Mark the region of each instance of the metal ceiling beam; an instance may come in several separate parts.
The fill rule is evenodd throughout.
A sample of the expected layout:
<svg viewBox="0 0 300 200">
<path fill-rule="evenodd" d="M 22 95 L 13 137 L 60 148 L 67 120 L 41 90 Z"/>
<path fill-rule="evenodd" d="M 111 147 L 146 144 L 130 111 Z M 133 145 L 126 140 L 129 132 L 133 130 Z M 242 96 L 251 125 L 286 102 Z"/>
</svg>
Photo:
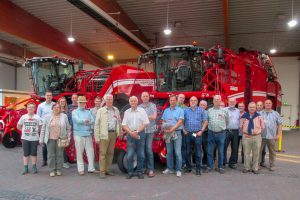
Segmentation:
<svg viewBox="0 0 300 200">
<path fill-rule="evenodd" d="M 119 5 L 115 0 L 111 0 L 107 1 L 103 0 L 67 0 L 81 10 L 91 17 L 105 26 L 109 29 L 119 37 L 120 37 L 131 46 L 141 52 L 145 52 L 149 50 L 147 43 L 148 41 L 136 24 L 134 23 L 126 13 Z"/>
<path fill-rule="evenodd" d="M 26 47 L 23 47 L 0 39 L 0 53 L 2 53 L 18 57 L 23 58 L 27 58 L 38 57 L 41 56 L 37 54 L 26 49 Z"/>
<path fill-rule="evenodd" d="M 229 33 L 229 22 L 228 17 L 229 15 L 228 10 L 229 6 L 228 4 L 228 0 L 224 0 L 222 1 L 223 13 L 224 29 L 224 43 L 225 47 L 230 48 Z"/>
<path fill-rule="evenodd" d="M 105 67 L 106 63 L 104 59 L 97 55 L 92 52 L 77 42 L 69 43 L 65 34 L 52 27 L 46 23 L 7 0 L 0 0 L 0 31 L 2 31 L 21 38 L 48 48 L 61 53 L 67 55 L 76 59 L 81 59 L 85 62 L 98 67 Z"/>
<path fill-rule="evenodd" d="M 272 57 L 293 57 L 300 56 L 300 52 L 278 52 L 278 53 L 270 55 Z"/>
</svg>

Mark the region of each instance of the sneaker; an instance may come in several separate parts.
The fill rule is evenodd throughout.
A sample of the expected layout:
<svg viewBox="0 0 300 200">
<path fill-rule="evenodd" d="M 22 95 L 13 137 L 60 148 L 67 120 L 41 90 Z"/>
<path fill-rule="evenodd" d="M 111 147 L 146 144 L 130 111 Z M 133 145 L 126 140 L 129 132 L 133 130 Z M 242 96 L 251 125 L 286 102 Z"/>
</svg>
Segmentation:
<svg viewBox="0 0 300 200">
<path fill-rule="evenodd" d="M 99 174 L 100 179 L 105 179 L 106 177 L 106 173 L 102 172 L 101 171 L 100 176 Z"/>
<path fill-rule="evenodd" d="M 196 171 L 196 176 L 201 176 L 201 171 L 199 170 Z"/>
<path fill-rule="evenodd" d="M 183 174 L 179 171 L 177 171 L 176 174 L 177 177 L 181 177 L 182 175 Z"/>
<path fill-rule="evenodd" d="M 105 174 L 109 176 L 115 176 L 115 174 L 113 172 L 109 171 L 108 170 Z"/>
<path fill-rule="evenodd" d="M 55 172 L 51 172 L 50 175 L 50 177 L 55 177 Z"/>
<path fill-rule="evenodd" d="M 61 172 L 57 170 L 56 173 L 57 176 L 61 176 L 63 174 Z"/>
<path fill-rule="evenodd" d="M 29 173 L 28 166 L 29 165 L 25 165 L 23 170 L 22 175 L 28 174 Z"/>
<path fill-rule="evenodd" d="M 165 170 L 161 173 L 166 174 L 173 174 L 175 172 L 168 169 Z"/>
<path fill-rule="evenodd" d="M 63 168 L 69 169 L 70 167 L 68 163 L 66 162 L 67 163 L 63 163 Z"/>
<path fill-rule="evenodd" d="M 222 168 L 219 168 L 218 171 L 220 174 L 224 174 L 225 172 L 226 171 Z"/>
<path fill-rule="evenodd" d="M 144 179 L 144 177 L 142 173 L 138 173 L 138 178 L 140 179 Z"/>
<path fill-rule="evenodd" d="M 84 171 L 80 171 L 77 173 L 81 176 L 83 176 L 85 174 Z"/>
<path fill-rule="evenodd" d="M 37 173 L 37 170 L 36 165 L 33 165 L 32 168 L 32 173 L 35 174 Z"/>
</svg>

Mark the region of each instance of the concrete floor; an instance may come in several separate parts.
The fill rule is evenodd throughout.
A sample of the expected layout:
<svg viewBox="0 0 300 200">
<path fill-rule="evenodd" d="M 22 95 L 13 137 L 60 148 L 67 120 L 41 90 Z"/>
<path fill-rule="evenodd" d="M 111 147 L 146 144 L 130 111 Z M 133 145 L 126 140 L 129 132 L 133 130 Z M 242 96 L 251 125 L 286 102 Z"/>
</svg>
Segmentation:
<svg viewBox="0 0 300 200">
<path fill-rule="evenodd" d="M 0 200 L 13 199 L 70 199 L 74 200 L 91 199 L 108 199 L 112 200 L 141 199 L 145 200 L 149 199 L 196 200 L 194 199 L 209 200 L 236 200 L 296 200 L 300 199 L 300 132 L 294 131 L 284 133 L 283 145 L 284 153 L 278 153 L 275 172 L 270 172 L 266 169 L 262 169 L 259 175 L 241 173 L 242 167 L 240 163 L 237 170 L 226 168 L 226 172 L 224 175 L 214 172 L 197 177 L 192 174 L 185 175 L 181 178 L 178 178 L 173 175 L 162 175 L 161 170 L 165 168 L 158 164 L 156 172 L 157 176 L 151 179 L 145 177 L 144 181 L 136 178 L 129 180 L 125 180 L 125 175 L 120 172 L 116 165 L 112 166 L 118 176 L 108 178 L 104 180 L 99 179 L 97 175 L 93 174 L 87 174 L 81 177 L 76 174 L 76 165 L 74 164 L 68 169 L 63 169 L 63 176 L 59 177 L 50 178 L 46 167 L 41 167 L 41 155 L 39 154 L 38 163 L 39 173 L 35 175 L 29 174 L 24 176 L 20 175 L 22 168 L 22 150 L 20 147 L 12 149 L 7 149 L 0 145 Z"/>
</svg>

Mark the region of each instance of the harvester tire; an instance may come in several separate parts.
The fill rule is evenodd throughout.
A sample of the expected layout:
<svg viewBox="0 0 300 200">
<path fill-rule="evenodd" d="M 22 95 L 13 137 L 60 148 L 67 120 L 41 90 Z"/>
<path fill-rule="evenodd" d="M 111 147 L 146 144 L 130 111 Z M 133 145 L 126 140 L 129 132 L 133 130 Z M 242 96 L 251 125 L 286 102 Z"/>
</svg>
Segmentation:
<svg viewBox="0 0 300 200">
<path fill-rule="evenodd" d="M 127 159 L 127 152 L 126 152 L 123 150 L 121 150 L 118 155 L 117 161 L 118 165 L 118 166 L 121 172 L 126 173 L 127 173 L 128 168 Z M 137 157 L 135 153 L 134 158 L 134 165 L 133 163 L 134 170 L 137 166 Z"/>
<path fill-rule="evenodd" d="M 3 146 L 5 146 L 7 148 L 13 148 L 17 146 L 20 142 L 20 136 L 18 132 L 17 131 L 13 131 L 10 133 L 5 133 L 2 139 Z"/>
</svg>

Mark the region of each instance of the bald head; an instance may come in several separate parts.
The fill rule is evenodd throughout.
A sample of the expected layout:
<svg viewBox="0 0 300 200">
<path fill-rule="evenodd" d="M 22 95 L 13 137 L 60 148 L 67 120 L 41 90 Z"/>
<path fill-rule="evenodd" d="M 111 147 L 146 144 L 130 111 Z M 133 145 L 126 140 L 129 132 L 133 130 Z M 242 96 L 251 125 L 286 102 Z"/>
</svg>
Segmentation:
<svg viewBox="0 0 300 200">
<path fill-rule="evenodd" d="M 204 110 L 208 109 L 207 108 L 207 101 L 203 100 L 201 100 L 199 104 L 200 107 Z"/>
<path fill-rule="evenodd" d="M 190 105 L 192 108 L 196 108 L 198 104 L 198 100 L 197 97 L 193 96 L 190 98 Z"/>
<path fill-rule="evenodd" d="M 256 105 L 257 107 L 257 111 L 262 111 L 264 108 L 263 102 L 262 101 L 258 101 Z"/>
</svg>

